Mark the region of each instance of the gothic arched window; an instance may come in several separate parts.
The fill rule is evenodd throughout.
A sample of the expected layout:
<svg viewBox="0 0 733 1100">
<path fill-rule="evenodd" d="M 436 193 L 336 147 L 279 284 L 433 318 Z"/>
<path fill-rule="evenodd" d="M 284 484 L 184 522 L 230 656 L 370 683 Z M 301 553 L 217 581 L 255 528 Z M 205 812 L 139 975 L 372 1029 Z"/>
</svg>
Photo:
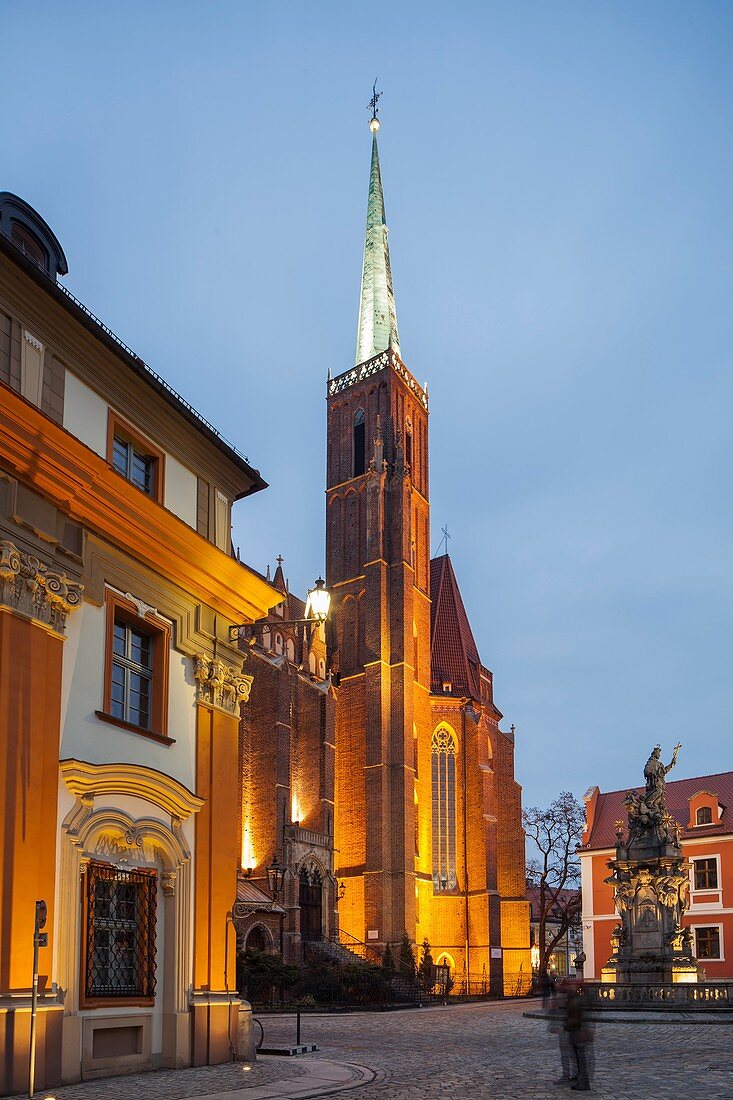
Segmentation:
<svg viewBox="0 0 733 1100">
<path fill-rule="evenodd" d="M 456 862 L 456 743 L 452 732 L 446 725 L 440 725 L 434 733 L 432 740 L 432 829 L 433 851 L 433 883 L 435 892 L 451 891 L 457 889 Z"/>
<path fill-rule="evenodd" d="M 353 477 L 361 476 L 365 471 L 365 415 L 363 409 L 358 409 L 354 415 L 353 422 Z"/>
</svg>

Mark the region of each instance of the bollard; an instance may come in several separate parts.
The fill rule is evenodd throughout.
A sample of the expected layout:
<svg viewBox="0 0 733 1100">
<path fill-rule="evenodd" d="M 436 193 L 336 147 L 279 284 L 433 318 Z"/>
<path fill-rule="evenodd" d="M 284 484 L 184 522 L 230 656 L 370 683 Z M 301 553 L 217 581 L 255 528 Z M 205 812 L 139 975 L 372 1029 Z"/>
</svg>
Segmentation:
<svg viewBox="0 0 733 1100">
<path fill-rule="evenodd" d="M 296 1014 L 296 1045 L 299 1046 L 301 1045 L 301 1016 L 300 1009 L 297 1009 Z"/>
</svg>

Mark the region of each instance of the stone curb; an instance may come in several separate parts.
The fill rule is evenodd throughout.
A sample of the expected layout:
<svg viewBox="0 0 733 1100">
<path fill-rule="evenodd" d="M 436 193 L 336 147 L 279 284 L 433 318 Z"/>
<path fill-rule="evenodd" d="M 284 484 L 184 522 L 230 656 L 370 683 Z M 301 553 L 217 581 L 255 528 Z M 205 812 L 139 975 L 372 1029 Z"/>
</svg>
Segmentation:
<svg viewBox="0 0 733 1100">
<path fill-rule="evenodd" d="M 306 1071 L 299 1076 L 259 1087 L 249 1087 L 197 1095 L 197 1100 L 218 1100 L 225 1095 L 228 1100 L 305 1100 L 359 1088 L 374 1081 L 378 1077 L 375 1070 L 355 1064 L 315 1058 L 303 1060 L 300 1064 Z M 293 1058 L 269 1056 L 267 1064 L 293 1064 Z"/>
<path fill-rule="evenodd" d="M 599 1013 L 589 1013 L 586 1018 L 593 1023 L 636 1023 L 678 1025 L 682 1024 L 697 1025 L 733 1025 L 733 1012 L 724 1013 L 685 1013 L 669 1011 L 660 1011 L 656 1013 L 646 1010 L 633 1011 L 615 1010 Z M 548 1021 L 558 1021 L 560 1017 L 538 1012 L 523 1012 L 524 1018 Z"/>
</svg>

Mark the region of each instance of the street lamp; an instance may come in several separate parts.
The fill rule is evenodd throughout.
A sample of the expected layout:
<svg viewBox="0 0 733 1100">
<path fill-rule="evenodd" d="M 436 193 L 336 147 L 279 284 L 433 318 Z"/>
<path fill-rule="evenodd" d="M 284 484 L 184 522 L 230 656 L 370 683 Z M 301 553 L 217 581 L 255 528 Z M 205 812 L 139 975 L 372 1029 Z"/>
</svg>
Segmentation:
<svg viewBox="0 0 733 1100">
<path fill-rule="evenodd" d="M 285 872 L 285 868 L 280 866 L 277 856 L 275 855 L 271 864 L 266 869 L 270 891 L 274 901 L 283 888 Z"/>
<path fill-rule="evenodd" d="M 308 591 L 304 617 L 292 620 L 277 620 L 275 624 L 270 620 L 234 625 L 229 628 L 229 643 L 235 643 L 239 641 L 253 640 L 257 631 L 271 630 L 274 625 L 284 627 L 325 622 L 328 616 L 331 600 L 331 595 L 322 577 L 319 577 L 313 588 Z"/>
<path fill-rule="evenodd" d="M 266 869 L 268 884 L 274 902 L 283 889 L 285 873 L 286 869 L 280 865 L 276 855 L 274 855 L 272 863 Z M 284 927 L 285 911 L 282 906 L 279 916 L 280 922 L 280 955 L 284 961 Z"/>
</svg>

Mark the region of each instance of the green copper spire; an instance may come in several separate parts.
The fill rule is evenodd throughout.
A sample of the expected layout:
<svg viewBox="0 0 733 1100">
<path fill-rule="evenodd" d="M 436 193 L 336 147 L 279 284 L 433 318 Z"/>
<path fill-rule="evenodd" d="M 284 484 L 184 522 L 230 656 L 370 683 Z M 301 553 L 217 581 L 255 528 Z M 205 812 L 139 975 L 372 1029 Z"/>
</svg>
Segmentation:
<svg viewBox="0 0 733 1100">
<path fill-rule="evenodd" d="M 356 354 L 356 365 L 361 364 L 389 348 L 400 354 L 398 330 L 389 254 L 388 237 L 377 142 L 379 123 L 375 113 L 369 124 L 373 134 L 366 230 Z"/>
</svg>

